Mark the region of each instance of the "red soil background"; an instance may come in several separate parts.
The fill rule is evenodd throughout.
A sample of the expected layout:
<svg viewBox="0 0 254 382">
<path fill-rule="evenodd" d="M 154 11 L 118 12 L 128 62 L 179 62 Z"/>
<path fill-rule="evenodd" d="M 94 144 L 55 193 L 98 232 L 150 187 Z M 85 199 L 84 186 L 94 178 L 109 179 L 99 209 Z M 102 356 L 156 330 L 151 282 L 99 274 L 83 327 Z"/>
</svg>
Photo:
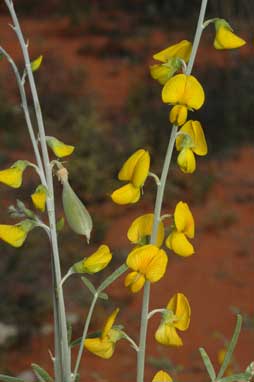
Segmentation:
<svg viewBox="0 0 254 382">
<path fill-rule="evenodd" d="M 174 293 L 181 292 L 188 296 L 192 310 L 191 324 L 189 330 L 182 335 L 184 346 L 178 349 L 162 347 L 155 342 L 153 335 L 160 318 L 156 316 L 150 321 L 147 353 L 149 357 L 154 357 L 158 362 L 167 359 L 172 361 L 174 365 L 183 365 L 183 370 L 176 375 L 175 380 L 207 380 L 198 350 L 200 346 L 205 348 L 217 366 L 217 351 L 224 346 L 222 340 L 214 335 L 216 331 L 222 334 L 228 339 L 231 337 L 236 319 L 230 307 L 236 307 L 241 311 L 253 317 L 253 288 L 254 264 L 253 249 L 254 237 L 253 233 L 254 199 L 254 147 L 243 147 L 236 150 L 233 156 L 226 160 L 213 160 L 203 166 L 216 174 L 216 181 L 204 203 L 192 209 L 196 222 L 195 255 L 187 259 L 182 259 L 170 253 L 168 269 L 164 279 L 152 286 L 151 308 L 164 307 Z M 76 54 L 79 47 L 89 39 L 89 44 L 96 47 L 105 45 L 107 38 L 79 33 L 72 37 L 68 35 L 68 22 L 65 18 L 54 22 L 26 19 L 22 23 L 25 35 L 29 37 L 32 58 L 42 53 L 46 57 L 52 53 L 64 63 L 66 69 L 84 65 L 89 75 L 88 80 L 89 88 L 100 95 L 102 102 L 102 109 L 110 110 L 119 108 L 124 104 L 129 90 L 144 70 L 144 67 L 136 67 L 132 70 L 126 65 L 117 65 L 112 76 L 112 65 L 116 64 L 109 59 L 102 62 L 94 56 Z M 135 377 L 135 354 L 125 341 L 118 343 L 112 360 L 106 361 L 87 353 L 82 363 L 81 372 L 81 381 L 133 381 Z M 6 368 L 17 374 L 28 368 L 32 361 L 37 363 L 49 370 L 53 369 L 46 349 L 52 348 L 52 335 L 46 336 L 38 335 L 21 348 L 9 351 L 6 355 Z M 128 247 L 126 232 L 133 219 L 152 208 L 143 200 L 138 206 L 125 208 L 113 206 L 109 203 L 99 207 L 103 213 L 114 217 L 106 236 L 106 241 L 113 250 Z M 116 323 L 122 323 L 133 338 L 137 338 L 142 294 L 132 295 L 123 286 L 123 277 L 108 290 L 109 294 L 116 305 L 121 305 L 121 311 Z M 254 344 L 254 333 L 253 328 L 243 328 L 235 354 L 235 358 L 239 367 L 238 371 L 244 369 L 253 360 Z M 205 40 L 201 45 L 196 64 L 197 68 L 212 60 L 216 65 L 230 65 L 230 55 L 226 52 L 216 52 L 211 49 L 211 43 Z M 152 53 L 171 43 L 178 41 L 184 36 L 176 32 L 171 34 L 169 43 L 166 34 L 155 28 L 150 37 L 146 70 Z M 7 26 L 9 19 L 5 17 L 0 17 L 0 30 L 1 40 L 15 58 L 20 58 L 19 50 L 13 33 Z M 90 329 L 96 329 L 105 321 L 105 313 L 97 307 L 97 322 Z M 157 368 L 148 361 L 146 369 L 146 381 L 150 381 Z M 142 43 L 131 41 L 127 42 L 136 50 L 142 49 Z M 250 49 L 247 45 L 240 51 L 240 58 L 250 53 Z M 1 70 L 8 70 L 4 62 Z M 129 20 L 122 20 L 123 24 Z"/>
</svg>

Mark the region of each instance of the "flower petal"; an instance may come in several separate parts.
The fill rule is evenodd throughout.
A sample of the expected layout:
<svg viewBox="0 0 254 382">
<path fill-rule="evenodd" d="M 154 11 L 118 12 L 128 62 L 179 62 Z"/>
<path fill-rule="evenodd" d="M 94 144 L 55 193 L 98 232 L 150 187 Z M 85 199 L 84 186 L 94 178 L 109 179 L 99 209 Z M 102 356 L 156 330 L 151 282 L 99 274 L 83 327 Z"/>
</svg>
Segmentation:
<svg viewBox="0 0 254 382">
<path fill-rule="evenodd" d="M 162 323 L 161 323 L 155 333 L 155 340 L 161 344 L 168 346 L 182 346 L 183 344 L 181 339 L 178 335 L 174 326 L 168 324 Z"/>
<path fill-rule="evenodd" d="M 177 254 L 181 256 L 186 257 L 191 255 L 194 254 L 194 249 L 192 245 L 183 233 L 179 233 L 175 231 L 168 236 L 168 237 L 166 241 L 166 246 L 170 249 L 171 249 Z"/>
<path fill-rule="evenodd" d="M 168 304 L 167 305 L 167 309 L 172 311 L 178 320 L 174 322 L 175 329 L 176 328 L 183 331 L 184 331 L 188 329 L 190 321 L 191 310 L 190 307 L 188 300 L 184 294 L 180 293 L 176 293 L 170 300 Z"/>
<path fill-rule="evenodd" d="M 246 41 L 234 34 L 230 26 L 225 20 L 221 19 L 220 19 L 215 22 L 215 24 L 216 34 L 214 42 L 214 47 L 219 50 L 229 49 L 233 49 L 238 48 L 246 44 Z"/>
<path fill-rule="evenodd" d="M 112 255 L 108 246 L 106 245 L 101 245 L 96 252 L 89 256 L 89 257 L 82 261 L 82 265 L 83 271 L 84 272 L 92 274 L 96 273 L 102 270 L 108 265 L 112 258 Z"/>
<path fill-rule="evenodd" d="M 145 278 L 141 273 L 137 272 L 131 272 L 126 276 L 124 284 L 126 287 L 130 287 L 132 293 L 136 293 L 142 289 L 144 285 L 145 281 Z"/>
<path fill-rule="evenodd" d="M 182 172 L 187 173 L 192 173 L 195 171 L 196 167 L 196 162 L 195 157 L 191 149 L 187 148 L 183 148 L 178 155 L 177 159 L 177 163 L 179 166 Z"/>
<path fill-rule="evenodd" d="M 128 159 L 123 165 L 121 169 L 118 174 L 118 179 L 124 181 L 131 181 L 133 176 L 134 170 L 140 158 L 145 152 L 145 150 L 141 149 L 139 149 L 128 158 Z"/>
<path fill-rule="evenodd" d="M 179 126 L 183 125 L 186 122 L 188 110 L 186 106 L 180 105 L 175 105 L 171 110 L 169 115 L 169 119 L 171 123 L 176 125 Z"/>
<path fill-rule="evenodd" d="M 190 55 L 192 47 L 192 43 L 187 40 L 183 40 L 178 43 L 171 46 L 153 55 L 154 59 L 165 63 L 169 59 L 173 57 L 178 57 L 182 59 L 186 62 L 188 62 Z"/>
<path fill-rule="evenodd" d="M 146 238 L 147 236 L 151 236 L 153 224 L 154 216 L 154 214 L 150 213 L 151 214 L 146 214 L 139 217 L 134 220 L 131 225 L 127 233 L 128 238 L 132 243 L 137 244 L 142 244 L 140 243 L 147 244 L 143 242 Z M 159 248 L 162 244 L 164 239 L 164 227 L 163 222 L 160 221 L 158 228 L 157 242 L 156 244 Z"/>
<path fill-rule="evenodd" d="M 36 209 L 37 208 L 39 211 L 44 212 L 45 210 L 46 203 L 47 197 L 47 190 L 45 186 L 41 185 L 39 185 L 31 196 L 32 201 Z"/>
<path fill-rule="evenodd" d="M 120 309 L 118 308 L 117 307 L 107 319 L 103 329 L 102 332 L 101 338 L 104 339 L 107 335 L 111 329 L 113 325 L 117 315 L 118 315 Z"/>
<path fill-rule="evenodd" d="M 0 225 L 0 239 L 6 242 L 12 246 L 17 248 L 22 246 L 27 236 L 27 232 L 23 229 L 17 225 L 11 226 L 13 225 Z"/>
<path fill-rule="evenodd" d="M 187 203 L 181 201 L 177 203 L 174 214 L 174 219 L 176 228 L 178 232 L 180 232 L 184 233 L 187 237 L 192 238 L 194 237 L 195 231 L 195 223 L 190 209 Z"/>
<path fill-rule="evenodd" d="M 133 203 L 136 203 L 140 198 L 140 188 L 134 187 L 131 182 L 114 191 L 111 195 L 112 200 L 117 204 L 122 205 Z"/>
<path fill-rule="evenodd" d="M 204 102 L 205 98 L 205 96 L 204 91 L 202 86 L 199 82 L 195 77 L 190 75 L 191 76 L 186 76 L 186 84 L 184 94 L 184 96 L 181 102 L 181 103 L 185 104 L 189 108 L 197 110 L 200 109 Z"/>
<path fill-rule="evenodd" d="M 48 136 L 47 135 L 46 140 L 48 145 L 52 150 L 55 155 L 59 158 L 65 157 L 71 155 L 75 148 L 74 146 L 68 145 L 67 145 L 61 141 L 54 137 Z"/>
<path fill-rule="evenodd" d="M 176 70 L 177 69 L 173 68 L 164 65 L 158 64 L 160 65 L 155 64 L 155 65 L 150 66 L 150 73 L 152 78 L 156 80 L 162 85 L 163 85 L 172 77 Z"/>
<path fill-rule="evenodd" d="M 135 187 L 142 187 L 148 175 L 150 166 L 150 156 L 148 151 L 145 151 L 139 158 L 134 169 L 131 181 Z"/>
<path fill-rule="evenodd" d="M 173 381 L 170 375 L 166 372 L 162 370 L 158 371 L 154 376 L 152 382 L 171 382 Z"/>
<path fill-rule="evenodd" d="M 0 171 L 0 182 L 13 188 L 19 188 L 22 184 L 22 179 L 23 171 L 18 168 L 14 167 Z"/>
<path fill-rule="evenodd" d="M 147 267 L 145 274 L 146 278 L 151 282 L 156 282 L 160 280 L 164 275 L 165 274 L 168 261 L 168 256 L 167 256 L 165 251 L 163 250 L 158 250 L 157 254 L 152 259 Z"/>
<path fill-rule="evenodd" d="M 171 104 L 175 104 L 179 103 L 182 104 L 182 99 L 184 98 L 184 94 L 186 85 L 186 81 L 187 77 L 185 74 L 178 74 L 171 78 L 164 86 L 162 90 L 162 101 L 165 103 Z"/>
<path fill-rule="evenodd" d="M 84 347 L 92 353 L 100 357 L 100 358 L 107 359 L 111 358 L 114 352 L 115 344 L 107 339 L 103 340 L 100 338 L 87 338 L 84 342 Z"/>
</svg>

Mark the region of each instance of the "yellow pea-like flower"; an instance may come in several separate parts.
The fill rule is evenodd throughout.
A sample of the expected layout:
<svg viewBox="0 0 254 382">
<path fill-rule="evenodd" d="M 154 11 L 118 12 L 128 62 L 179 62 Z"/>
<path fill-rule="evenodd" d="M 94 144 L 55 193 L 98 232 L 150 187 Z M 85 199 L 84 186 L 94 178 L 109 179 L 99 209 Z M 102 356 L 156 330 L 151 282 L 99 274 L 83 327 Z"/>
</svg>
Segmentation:
<svg viewBox="0 0 254 382">
<path fill-rule="evenodd" d="M 213 44 L 215 48 L 219 50 L 234 49 L 238 48 L 246 44 L 246 41 L 234 34 L 232 29 L 228 22 L 226 20 L 222 19 L 217 19 L 214 24 L 215 24 L 216 35 L 215 36 L 214 42 Z"/>
<path fill-rule="evenodd" d="M 184 124 L 179 131 L 179 134 L 176 139 L 176 149 L 180 152 L 177 159 L 177 162 L 181 170 L 185 173 L 193 173 L 196 168 L 196 162 L 195 157 L 193 153 L 200 156 L 205 156 L 208 151 L 207 145 L 203 129 L 199 121 L 190 120 Z"/>
<path fill-rule="evenodd" d="M 168 258 L 164 250 L 159 249 L 157 246 L 150 244 L 135 248 L 133 251 L 132 250 L 129 254 L 126 261 L 127 266 L 134 271 L 129 274 L 125 279 L 125 286 L 130 288 L 133 293 L 138 292 L 143 286 L 146 280 L 150 281 L 152 283 L 159 281 L 165 274 L 168 260 Z"/>
<path fill-rule="evenodd" d="M 23 173 L 27 166 L 28 166 L 28 161 L 18 160 L 11 167 L 7 169 L 3 170 L 0 171 L 0 182 L 7 185 L 13 188 L 18 188 L 22 185 L 22 181 Z"/>
<path fill-rule="evenodd" d="M 183 342 L 177 332 L 177 330 L 184 331 L 188 329 L 190 321 L 191 311 L 190 306 L 188 300 L 185 295 L 181 293 L 177 293 L 169 301 L 165 310 L 162 314 L 162 319 L 160 324 L 158 328 L 155 333 L 155 337 L 156 341 L 164 345 L 169 346 L 182 346 Z"/>
<path fill-rule="evenodd" d="M 108 359 L 111 358 L 114 352 L 116 342 L 120 340 L 123 336 L 121 330 L 113 327 L 116 317 L 119 312 L 119 307 L 113 311 L 113 312 L 107 319 L 103 329 L 100 337 L 93 338 L 89 338 L 85 339 L 84 343 L 84 347 L 92 353 L 104 359 Z"/>
<path fill-rule="evenodd" d="M 133 244 L 144 245 L 149 243 L 150 237 L 152 233 L 153 224 L 154 218 L 154 214 L 150 213 L 141 216 L 135 219 L 132 223 L 128 230 L 127 235 L 128 238 Z M 164 240 L 164 227 L 163 222 L 160 221 L 158 226 L 158 230 L 156 246 L 161 247 Z"/>
<path fill-rule="evenodd" d="M 173 76 L 175 72 L 179 70 L 182 65 L 181 60 L 188 62 L 190 55 L 192 47 L 191 41 L 183 40 L 178 43 L 171 46 L 153 55 L 154 59 L 163 63 L 161 64 L 157 64 L 150 66 L 150 73 L 153 78 L 163 85 Z"/>
<path fill-rule="evenodd" d="M 30 220 L 24 220 L 24 221 L 15 225 L 0 225 L 0 239 L 4 241 L 12 246 L 17 248 L 21 247 L 26 239 L 27 235 L 32 228 L 34 227 L 34 223 Z"/>
<path fill-rule="evenodd" d="M 170 375 L 166 372 L 162 370 L 161 370 L 157 372 L 154 376 L 152 380 L 152 382 L 171 382 L 173 381 Z"/>
<path fill-rule="evenodd" d="M 46 139 L 48 145 L 52 150 L 55 155 L 59 158 L 65 157 L 71 155 L 76 147 L 69 145 L 67 145 L 61 141 L 56 138 L 51 136 L 47 136 Z"/>
<path fill-rule="evenodd" d="M 46 203 L 47 197 L 47 190 L 45 186 L 41 185 L 39 185 L 31 196 L 32 201 L 36 209 L 37 208 L 39 211 L 44 212 L 45 210 Z"/>
<path fill-rule="evenodd" d="M 186 257 L 194 254 L 194 249 L 192 245 L 187 238 L 194 239 L 195 229 L 195 225 L 194 221 L 193 216 L 187 204 L 181 201 L 176 205 L 174 216 L 174 227 L 172 231 L 166 240 L 166 246 L 174 251 L 178 255 Z"/>
<path fill-rule="evenodd" d="M 140 198 L 142 188 L 149 173 L 150 163 L 150 156 L 148 152 L 142 149 L 139 149 L 125 162 L 118 174 L 118 179 L 122 181 L 130 182 L 114 191 L 111 195 L 112 200 L 117 204 L 123 205 L 125 204 L 136 203 Z"/>
<path fill-rule="evenodd" d="M 173 123 L 178 124 L 179 121 L 182 125 L 186 121 L 187 117 L 187 110 L 192 109 L 196 110 L 200 109 L 204 102 L 205 98 L 203 87 L 195 77 L 191 75 L 181 74 L 177 74 L 168 81 L 167 81 L 162 90 L 162 102 L 172 105 L 179 105 L 183 107 L 175 109 L 170 114 L 170 121 Z"/>
<path fill-rule="evenodd" d="M 104 269 L 110 262 L 112 258 L 112 255 L 108 246 L 106 245 L 101 245 L 98 249 L 98 250 L 88 257 L 74 264 L 72 268 L 73 268 L 74 272 L 80 273 L 84 273 L 93 274 L 98 272 Z"/>
</svg>

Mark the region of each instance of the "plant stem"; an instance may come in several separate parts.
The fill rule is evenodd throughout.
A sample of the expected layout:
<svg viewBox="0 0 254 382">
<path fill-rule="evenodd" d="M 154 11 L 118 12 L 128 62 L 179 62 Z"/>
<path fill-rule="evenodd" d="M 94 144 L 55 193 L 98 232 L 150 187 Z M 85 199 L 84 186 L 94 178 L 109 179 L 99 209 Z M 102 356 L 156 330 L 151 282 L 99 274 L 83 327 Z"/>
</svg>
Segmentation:
<svg viewBox="0 0 254 382">
<path fill-rule="evenodd" d="M 154 214 L 153 228 L 150 243 L 155 244 L 156 242 L 158 227 L 160 220 L 161 210 L 166 181 L 169 168 L 172 156 L 175 140 L 177 132 L 177 126 L 173 126 L 170 138 L 162 171 L 160 182 L 158 186 L 155 205 Z M 144 378 L 145 353 L 146 347 L 146 341 L 148 321 L 149 304 L 150 294 L 150 282 L 146 281 L 144 289 L 141 318 L 140 331 L 140 337 L 139 350 L 137 354 L 137 382 L 143 382 Z"/>
<path fill-rule="evenodd" d="M 57 308 L 54 313 L 58 318 L 54 320 L 59 326 L 56 334 L 55 335 L 55 341 L 58 341 L 58 345 L 55 350 L 60 349 L 60 354 L 56 354 L 54 358 L 59 359 L 62 377 L 57 382 L 70 382 L 71 374 L 71 363 L 70 350 L 68 344 L 67 326 L 64 302 L 63 291 L 61 283 L 61 272 L 59 254 L 56 227 L 53 180 L 46 142 L 44 124 L 40 105 L 32 71 L 31 68 L 31 63 L 27 47 L 14 8 L 12 0 L 4 0 L 9 10 L 13 22 L 13 26 L 20 44 L 24 59 L 27 73 L 32 95 L 39 133 L 43 159 L 46 176 L 47 186 L 49 193 L 47 200 L 47 208 L 49 221 L 53 261 L 52 262 L 53 266 L 52 270 L 54 274 L 53 280 L 55 281 L 53 297 L 54 301 L 53 305 Z"/>
<path fill-rule="evenodd" d="M 79 350 L 75 366 L 73 374 L 73 380 L 75 381 L 78 371 L 80 363 L 84 349 L 84 342 L 86 338 L 88 330 L 92 316 L 99 294 L 97 293 L 95 294 L 94 294 L 92 302 L 89 309 L 88 315 L 87 315 L 85 323 L 81 341 Z"/>
<path fill-rule="evenodd" d="M 163 166 L 160 182 L 158 186 L 154 211 L 154 217 L 152 233 L 150 243 L 155 244 L 156 242 L 158 227 L 160 221 L 161 211 L 167 177 L 177 132 L 177 126 L 173 126 L 165 159 Z M 145 351 L 148 321 L 149 304 L 150 294 L 150 282 L 146 281 L 144 289 L 141 318 L 139 351 L 137 357 L 137 382 L 144 382 Z M 208 0 L 202 0 L 201 4 L 199 17 L 190 58 L 186 71 L 186 75 L 190 75 L 192 70 L 203 29 L 203 24 Z"/>
</svg>

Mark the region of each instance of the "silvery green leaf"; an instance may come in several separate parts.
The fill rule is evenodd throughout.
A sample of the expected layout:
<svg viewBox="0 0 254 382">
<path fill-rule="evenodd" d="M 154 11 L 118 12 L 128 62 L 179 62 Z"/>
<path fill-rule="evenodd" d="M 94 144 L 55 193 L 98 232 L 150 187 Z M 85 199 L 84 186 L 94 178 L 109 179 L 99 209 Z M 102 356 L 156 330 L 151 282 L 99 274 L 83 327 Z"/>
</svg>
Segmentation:
<svg viewBox="0 0 254 382">
<path fill-rule="evenodd" d="M 34 372 L 36 376 L 39 380 L 41 382 L 53 382 L 53 380 L 51 376 L 41 367 L 38 365 L 34 363 L 31 365 Z"/>
<path fill-rule="evenodd" d="M 62 197 L 64 210 L 66 219 L 70 227 L 75 233 L 86 236 L 88 243 L 89 241 L 92 228 L 92 221 L 91 217 L 89 213 L 81 201 L 75 193 L 71 187 L 67 179 L 63 184 L 63 190 Z"/>
</svg>

